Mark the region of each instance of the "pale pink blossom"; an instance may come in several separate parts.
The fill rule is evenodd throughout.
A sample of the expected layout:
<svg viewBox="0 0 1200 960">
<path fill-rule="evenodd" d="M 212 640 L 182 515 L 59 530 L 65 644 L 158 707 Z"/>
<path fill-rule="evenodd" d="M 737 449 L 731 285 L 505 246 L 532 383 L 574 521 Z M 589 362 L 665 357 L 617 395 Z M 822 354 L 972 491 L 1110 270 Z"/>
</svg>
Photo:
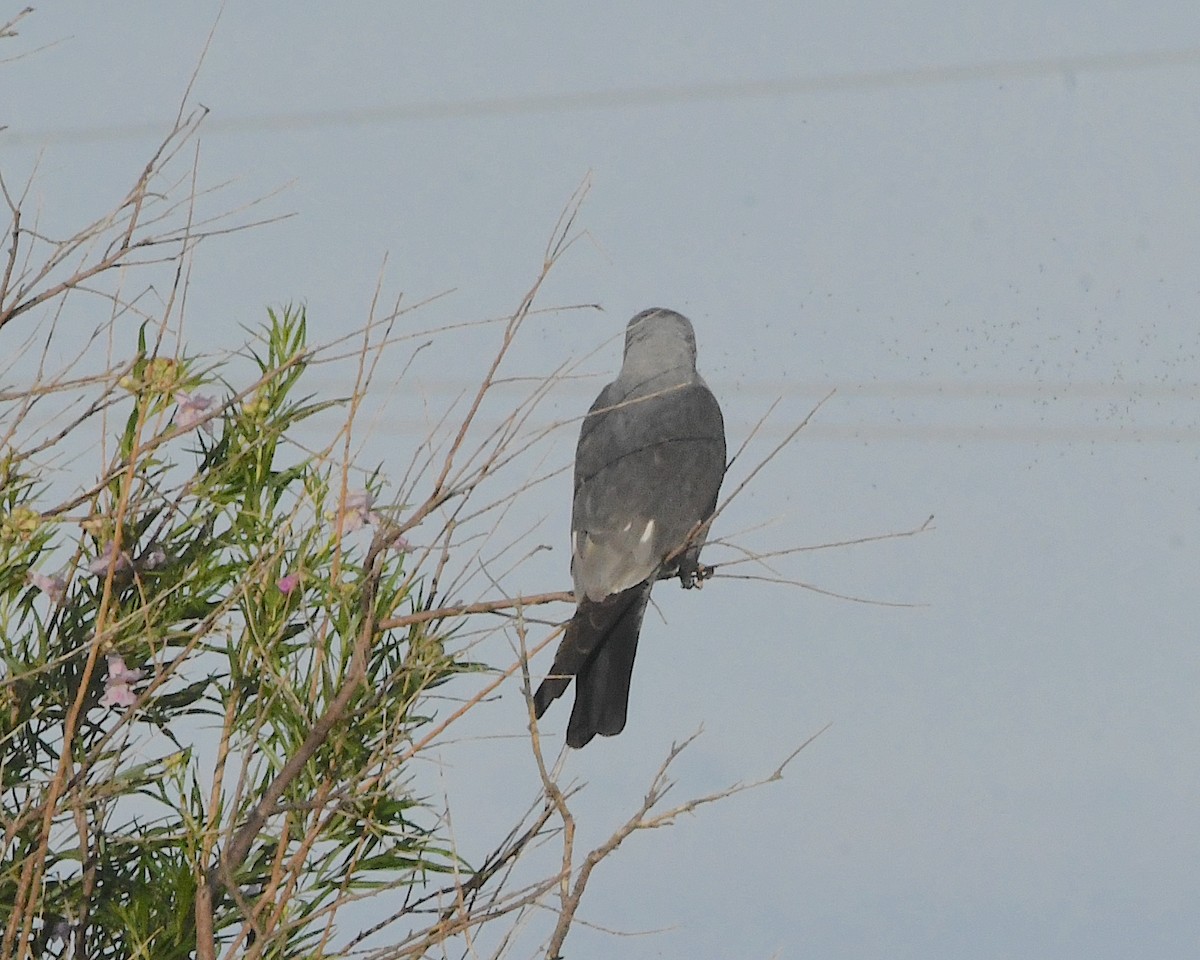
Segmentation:
<svg viewBox="0 0 1200 960">
<path fill-rule="evenodd" d="M 26 575 L 26 582 L 43 592 L 55 603 L 60 603 L 64 597 L 67 584 L 64 578 L 58 575 L 45 575 L 30 569 Z"/>
<path fill-rule="evenodd" d="M 413 546 L 406 538 L 398 534 L 394 534 L 388 542 L 388 546 L 401 554 L 411 553 L 413 550 Z"/>
<path fill-rule="evenodd" d="M 345 500 L 345 511 L 343 525 L 343 532 L 348 533 L 373 524 L 377 519 L 376 514 L 372 511 L 373 497 L 368 490 L 356 490 L 347 492 Z"/>
<path fill-rule="evenodd" d="M 211 435 L 212 431 L 211 421 L 201 422 L 215 402 L 215 398 L 211 396 L 177 392 L 175 395 L 178 405 L 175 421 L 176 426 L 182 430 L 188 430 L 199 424 L 202 430 Z"/>
<path fill-rule="evenodd" d="M 131 567 L 131 560 L 128 553 L 123 550 L 114 562 L 113 557 L 115 547 L 115 541 L 108 541 L 99 556 L 87 565 L 88 572 L 98 576 L 106 576 L 111 563 L 116 573 L 124 571 Z"/>
<path fill-rule="evenodd" d="M 65 943 L 72 937 L 72 926 L 69 920 L 62 917 L 57 917 L 53 918 L 48 918 L 45 923 L 44 930 L 47 942 L 55 940 L 60 940 Z"/>
<path fill-rule="evenodd" d="M 165 552 L 161 546 L 153 545 L 144 552 L 138 559 L 138 565 L 140 569 L 147 571 L 156 571 L 161 569 L 166 566 L 168 559 Z"/>
<path fill-rule="evenodd" d="M 128 707 L 133 705 L 138 695 L 132 690 L 132 684 L 144 678 L 146 672 L 141 669 L 131 670 L 127 668 L 122 656 L 118 654 L 108 654 L 106 658 L 108 667 L 108 675 L 105 680 L 105 693 L 99 702 L 101 707 L 111 707 L 115 706 Z"/>
<path fill-rule="evenodd" d="M 300 583 L 300 575 L 294 572 L 285 575 L 277 581 L 277 587 L 284 595 L 290 595 Z"/>
</svg>

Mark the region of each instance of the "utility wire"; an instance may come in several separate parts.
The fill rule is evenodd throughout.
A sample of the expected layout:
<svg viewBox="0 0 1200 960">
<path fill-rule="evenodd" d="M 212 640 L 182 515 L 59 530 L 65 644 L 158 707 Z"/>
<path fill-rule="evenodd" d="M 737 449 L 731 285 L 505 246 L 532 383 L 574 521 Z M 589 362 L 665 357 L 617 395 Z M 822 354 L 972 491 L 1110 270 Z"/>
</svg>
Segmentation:
<svg viewBox="0 0 1200 960">
<path fill-rule="evenodd" d="M 213 118 L 204 125 L 206 135 L 322 128 L 369 126 L 418 121 L 524 115 L 779 98 L 844 91 L 869 91 L 968 83 L 984 80 L 1010 80 L 1060 77 L 1069 82 L 1081 73 L 1105 73 L 1200 65 L 1200 47 L 1156 52 L 1102 54 L 994 61 L 975 64 L 887 69 L 750 81 L 723 81 L 682 85 L 649 86 L 619 90 L 583 91 L 399 104 L 356 110 L 342 109 L 260 114 L 254 116 Z M 162 124 L 149 122 L 83 127 L 0 132 L 0 141 L 10 146 L 95 143 L 161 136 Z"/>
</svg>

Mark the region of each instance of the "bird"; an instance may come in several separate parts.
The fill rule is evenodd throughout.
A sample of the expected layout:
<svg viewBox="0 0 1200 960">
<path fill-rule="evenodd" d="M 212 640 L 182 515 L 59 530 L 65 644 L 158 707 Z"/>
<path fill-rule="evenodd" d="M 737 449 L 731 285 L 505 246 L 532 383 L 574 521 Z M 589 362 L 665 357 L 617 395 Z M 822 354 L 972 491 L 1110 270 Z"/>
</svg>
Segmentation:
<svg viewBox="0 0 1200 960">
<path fill-rule="evenodd" d="M 622 367 L 617 377 L 601 391 L 582 422 L 575 458 L 571 537 L 571 570 L 576 604 L 551 668 L 534 695 L 534 714 L 539 719 L 575 678 L 575 699 L 567 730 L 567 745 L 578 750 L 595 737 L 618 735 L 626 725 L 631 676 L 643 619 L 655 581 L 678 576 L 685 589 L 699 584 L 707 573 L 699 564 L 700 547 L 710 525 L 726 469 L 726 447 L 723 416 L 717 400 L 696 369 L 696 342 L 691 321 L 673 310 L 654 308 L 640 311 L 627 323 Z"/>
</svg>

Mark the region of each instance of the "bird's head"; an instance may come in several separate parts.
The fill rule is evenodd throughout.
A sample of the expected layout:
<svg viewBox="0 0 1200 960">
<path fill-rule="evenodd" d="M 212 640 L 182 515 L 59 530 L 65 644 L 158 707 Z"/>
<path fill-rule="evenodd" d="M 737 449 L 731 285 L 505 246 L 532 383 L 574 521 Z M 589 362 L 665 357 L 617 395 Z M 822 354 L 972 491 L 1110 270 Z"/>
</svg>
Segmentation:
<svg viewBox="0 0 1200 960">
<path fill-rule="evenodd" d="M 661 308 L 652 308 L 640 312 L 629 321 L 626 332 L 622 375 L 649 372 L 655 373 L 685 366 L 694 372 L 696 361 L 696 344 L 692 325 L 686 317 L 672 310 Z"/>
</svg>

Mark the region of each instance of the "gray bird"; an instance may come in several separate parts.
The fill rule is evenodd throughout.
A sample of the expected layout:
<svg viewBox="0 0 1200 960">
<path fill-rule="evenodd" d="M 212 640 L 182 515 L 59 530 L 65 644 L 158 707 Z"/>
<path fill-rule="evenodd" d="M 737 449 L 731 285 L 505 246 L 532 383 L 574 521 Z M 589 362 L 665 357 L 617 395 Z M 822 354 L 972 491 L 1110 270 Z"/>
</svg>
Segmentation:
<svg viewBox="0 0 1200 960">
<path fill-rule="evenodd" d="M 698 582 L 700 546 L 714 511 L 726 466 L 724 427 L 720 406 L 696 369 L 696 347 L 692 325 L 683 315 L 666 309 L 648 309 L 634 316 L 627 326 L 623 363 L 618 377 L 601 392 L 583 421 L 576 453 L 571 531 L 571 565 L 577 608 L 556 653 L 551 671 L 535 693 L 535 713 L 539 719 L 575 676 L 577 692 L 567 731 L 567 745 L 581 749 L 596 735 L 613 736 L 625 727 L 631 676 L 641 624 L 655 580 L 677 576 L 688 589 Z"/>
</svg>

